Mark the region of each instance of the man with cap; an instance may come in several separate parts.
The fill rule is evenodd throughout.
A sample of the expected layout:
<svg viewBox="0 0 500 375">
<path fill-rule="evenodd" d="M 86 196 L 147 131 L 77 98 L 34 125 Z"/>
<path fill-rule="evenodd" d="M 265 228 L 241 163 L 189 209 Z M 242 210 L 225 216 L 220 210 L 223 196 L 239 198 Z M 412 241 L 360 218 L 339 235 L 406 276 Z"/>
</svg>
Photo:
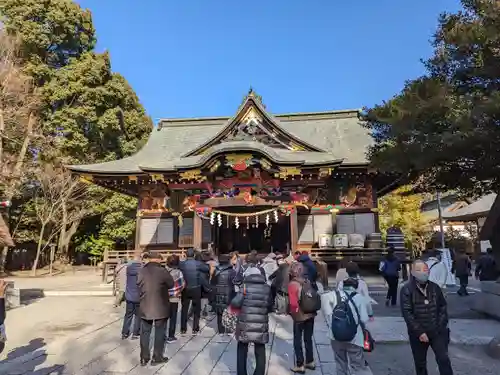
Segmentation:
<svg viewBox="0 0 500 375">
<path fill-rule="evenodd" d="M 401 306 L 402 314 L 407 326 L 410 345 L 414 360 L 416 375 L 427 375 L 427 353 L 430 346 L 434 352 L 440 375 L 453 375 L 451 364 L 448 352 L 449 336 L 447 305 L 441 288 L 429 280 L 429 267 L 423 260 L 417 260 L 412 265 L 411 272 L 412 278 L 401 288 Z"/>
<path fill-rule="evenodd" d="M 170 313 L 169 289 L 174 286 L 174 282 L 173 278 L 167 269 L 161 265 L 162 259 L 161 255 L 157 252 L 145 253 L 143 259 L 145 264 L 140 270 L 137 277 L 137 284 L 139 288 L 141 320 L 140 347 L 140 362 L 141 366 L 146 366 L 150 359 L 150 338 L 152 329 L 154 324 L 155 330 L 153 349 L 153 357 L 151 361 L 151 365 L 155 365 L 167 362 L 167 358 L 163 356 L 163 352 L 165 344 L 165 334 L 167 321 Z"/>
</svg>

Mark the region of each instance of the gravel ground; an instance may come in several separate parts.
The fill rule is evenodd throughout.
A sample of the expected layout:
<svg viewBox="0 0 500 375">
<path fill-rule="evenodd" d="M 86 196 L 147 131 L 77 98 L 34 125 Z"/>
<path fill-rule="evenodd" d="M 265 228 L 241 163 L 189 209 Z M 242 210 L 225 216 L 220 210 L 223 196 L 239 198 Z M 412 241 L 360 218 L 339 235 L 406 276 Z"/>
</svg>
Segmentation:
<svg viewBox="0 0 500 375">
<path fill-rule="evenodd" d="M 379 344 L 373 353 L 367 355 L 367 359 L 372 369 L 374 375 L 415 375 L 412 355 L 409 345 L 405 344 Z M 485 354 L 484 348 L 475 346 L 450 346 L 450 352 L 451 360 L 454 372 L 454 375 L 471 375 L 475 374 L 488 375 L 496 375 L 500 374 L 500 360 L 496 360 L 491 358 Z M 432 350 L 429 350 L 428 361 L 428 367 L 429 375 L 439 375 L 439 374 Z"/>
</svg>

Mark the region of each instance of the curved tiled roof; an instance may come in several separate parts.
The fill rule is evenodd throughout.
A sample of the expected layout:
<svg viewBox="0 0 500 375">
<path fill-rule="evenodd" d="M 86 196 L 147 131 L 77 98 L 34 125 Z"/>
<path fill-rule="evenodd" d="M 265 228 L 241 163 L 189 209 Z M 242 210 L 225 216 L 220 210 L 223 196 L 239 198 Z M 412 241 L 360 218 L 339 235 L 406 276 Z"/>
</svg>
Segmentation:
<svg viewBox="0 0 500 375">
<path fill-rule="evenodd" d="M 308 165 L 340 164 L 343 159 L 336 159 L 334 155 L 326 152 L 294 151 L 273 148 L 258 142 L 252 141 L 233 141 L 218 144 L 212 147 L 205 153 L 200 155 L 177 158 L 173 160 L 160 160 L 157 162 L 150 162 L 139 166 L 141 170 L 148 171 L 174 171 L 178 169 L 198 168 L 204 165 L 210 160 L 220 154 L 227 152 L 243 151 L 244 152 L 255 152 L 264 155 L 272 161 L 279 164 Z"/>
<path fill-rule="evenodd" d="M 280 127 L 298 139 L 326 152 L 300 151 L 291 151 L 279 149 L 273 149 L 274 153 L 270 151 L 275 161 L 296 160 L 304 159 L 304 163 L 322 162 L 343 160 L 343 165 L 350 165 L 367 164 L 366 151 L 372 143 L 372 139 L 367 130 L 363 128 L 359 119 L 357 110 L 339 111 L 274 115 L 272 119 L 278 119 Z M 201 159 L 194 157 L 181 157 L 206 144 L 220 133 L 227 125 L 229 117 L 203 118 L 161 120 L 150 136 L 143 148 L 133 155 L 119 160 L 96 164 L 67 166 L 71 171 L 79 173 L 91 173 L 107 175 L 115 175 L 145 173 L 140 167 L 155 169 L 155 166 L 163 165 L 168 166 L 195 164 Z M 258 144 L 260 152 L 265 149 L 264 144 Z M 236 146 L 230 146 L 232 150 L 237 150 Z M 216 145 L 217 149 L 224 146 Z"/>
<path fill-rule="evenodd" d="M 486 217 L 488 214 L 495 200 L 497 195 L 495 193 L 491 193 L 482 197 L 476 201 L 462 208 L 452 212 L 443 213 L 443 218 L 450 220 L 457 220 L 464 221 L 475 220 L 479 217 Z"/>
</svg>

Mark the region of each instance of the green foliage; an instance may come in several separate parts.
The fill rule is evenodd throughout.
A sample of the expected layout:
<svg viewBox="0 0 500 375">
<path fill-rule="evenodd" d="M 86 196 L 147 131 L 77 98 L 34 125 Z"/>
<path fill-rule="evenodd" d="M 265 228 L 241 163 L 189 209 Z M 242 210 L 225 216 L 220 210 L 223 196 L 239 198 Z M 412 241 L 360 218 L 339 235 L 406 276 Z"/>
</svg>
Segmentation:
<svg viewBox="0 0 500 375">
<path fill-rule="evenodd" d="M 90 11 L 84 10 L 75 2 L 68 0 L 0 0 L 0 13 L 5 29 L 21 41 L 21 55 L 24 71 L 33 77 L 42 104 L 37 112 L 38 125 L 44 138 L 44 148 L 37 148 L 38 161 L 51 164 L 84 164 L 115 160 L 135 153 L 144 143 L 153 127 L 152 122 L 146 114 L 135 93 L 124 77 L 112 71 L 109 53 L 98 54 L 94 50 L 96 39 Z M 87 251 L 93 254 L 101 253 L 103 248 L 114 246 L 116 239 L 132 239 L 135 229 L 135 217 L 137 200 L 93 186 L 90 199 L 94 202 L 92 215 L 83 220 L 80 231 L 75 235 L 74 243 L 80 251 Z M 29 233 L 36 233 L 38 225 L 29 208 L 29 197 L 23 197 L 12 210 L 20 239 L 33 240 Z"/>
<path fill-rule="evenodd" d="M 53 138 L 58 153 L 63 154 L 70 163 L 86 163 L 113 160 L 129 155 L 137 150 L 137 145 L 143 142 L 152 129 L 152 124 L 146 115 L 135 94 L 123 77 L 111 72 L 109 54 L 84 53 L 79 59 L 72 59 L 69 64 L 56 72 L 51 80 L 43 87 L 43 96 L 46 103 L 45 110 L 42 115 L 44 132 Z"/>
<path fill-rule="evenodd" d="M 114 241 L 104 237 L 96 238 L 94 236 L 90 236 L 87 240 L 81 242 L 81 244 L 75 249 L 79 252 L 84 252 L 101 259 L 105 251 L 113 250 L 115 244 Z"/>
<path fill-rule="evenodd" d="M 385 237 L 388 228 L 395 226 L 400 228 L 404 234 L 408 247 L 413 249 L 416 254 L 426 249 L 427 242 L 431 239 L 433 233 L 432 228 L 429 222 L 421 212 L 421 207 L 423 200 L 422 194 L 409 194 L 413 187 L 409 186 L 404 186 L 381 198 L 378 204 L 379 208 L 380 226 L 381 231 Z"/>
<path fill-rule="evenodd" d="M 500 188 L 500 154 L 497 146 L 500 141 L 500 5 L 499 1 L 479 0 L 462 0 L 463 10 L 455 14 L 442 14 L 434 40 L 434 56 L 425 63 L 427 74 L 415 80 L 408 82 L 402 92 L 386 102 L 366 110 L 367 128 L 371 130 L 375 143 L 370 152 L 370 160 L 382 170 L 400 173 L 420 189 L 425 191 L 457 189 L 470 194 L 480 194 Z"/>
<path fill-rule="evenodd" d="M 70 0 L 0 0 L 0 13 L 3 17 L 2 21 L 7 31 L 19 37 L 23 46 L 22 50 L 26 63 L 26 69 L 35 79 L 40 86 L 53 75 L 55 70 L 68 64 L 70 59 L 80 57 L 82 53 L 92 51 L 95 45 L 95 32 L 92 22 L 92 17 L 89 10 L 82 10 L 78 4 Z"/>
</svg>

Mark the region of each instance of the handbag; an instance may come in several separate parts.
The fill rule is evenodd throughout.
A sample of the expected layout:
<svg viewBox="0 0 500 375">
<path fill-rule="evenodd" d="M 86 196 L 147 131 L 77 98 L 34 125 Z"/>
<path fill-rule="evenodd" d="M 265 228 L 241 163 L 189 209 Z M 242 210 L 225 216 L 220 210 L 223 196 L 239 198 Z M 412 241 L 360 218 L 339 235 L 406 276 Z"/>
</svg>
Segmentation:
<svg viewBox="0 0 500 375">
<path fill-rule="evenodd" d="M 224 309 L 222 316 L 222 324 L 227 331 L 230 332 L 235 332 L 238 319 L 238 317 L 235 309 L 234 311 L 231 307 L 227 307 L 229 308 Z"/>
<path fill-rule="evenodd" d="M 366 352 L 371 352 L 374 350 L 375 342 L 371 333 L 365 326 L 364 323 L 361 323 L 361 326 L 363 334 L 363 350 Z"/>
</svg>

